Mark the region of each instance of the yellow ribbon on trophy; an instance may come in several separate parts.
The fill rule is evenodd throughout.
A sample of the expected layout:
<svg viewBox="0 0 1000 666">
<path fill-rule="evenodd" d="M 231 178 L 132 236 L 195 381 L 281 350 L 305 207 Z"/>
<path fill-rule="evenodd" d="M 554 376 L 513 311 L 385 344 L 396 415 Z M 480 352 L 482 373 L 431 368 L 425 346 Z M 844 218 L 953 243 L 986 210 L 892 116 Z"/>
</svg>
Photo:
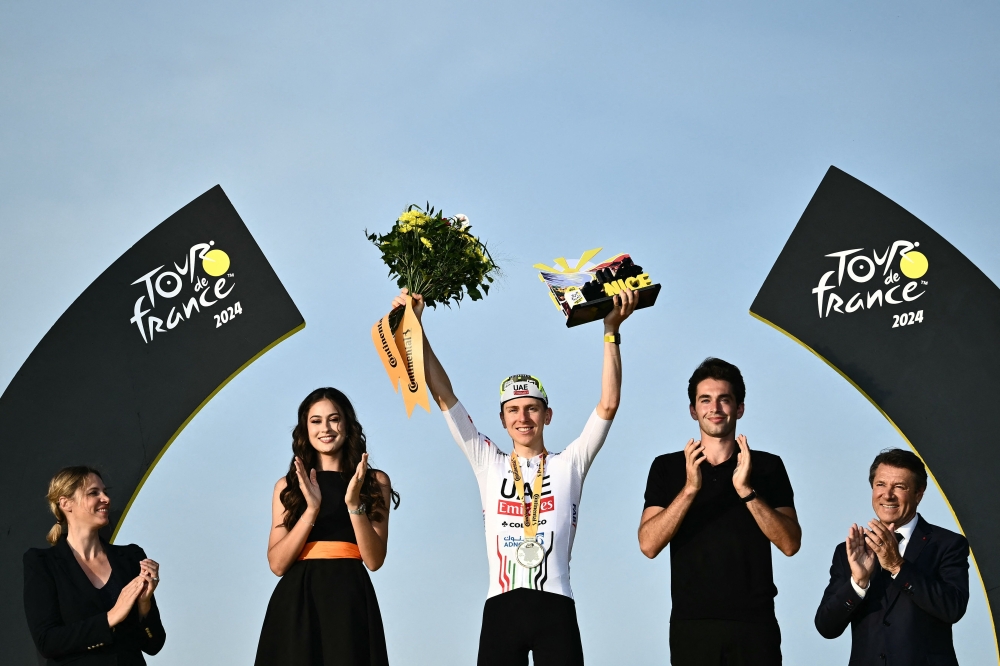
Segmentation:
<svg viewBox="0 0 1000 666">
<path fill-rule="evenodd" d="M 395 391 L 399 393 L 399 385 L 403 386 L 402 394 L 408 417 L 410 417 L 415 406 L 420 405 L 430 413 L 430 408 L 424 371 L 422 328 L 412 309 L 412 298 L 405 294 L 406 304 L 404 314 L 394 335 L 391 331 L 389 320 L 391 312 L 380 319 L 372 328 L 371 333 L 373 342 Z"/>
</svg>

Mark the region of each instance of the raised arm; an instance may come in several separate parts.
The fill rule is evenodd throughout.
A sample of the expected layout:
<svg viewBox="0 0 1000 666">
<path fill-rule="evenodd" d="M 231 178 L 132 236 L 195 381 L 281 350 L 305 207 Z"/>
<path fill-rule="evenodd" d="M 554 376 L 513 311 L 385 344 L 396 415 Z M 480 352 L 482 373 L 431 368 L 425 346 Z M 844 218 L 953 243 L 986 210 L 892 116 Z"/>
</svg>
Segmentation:
<svg viewBox="0 0 1000 666">
<path fill-rule="evenodd" d="M 446 372 L 430 345 L 426 330 L 424 330 L 423 335 L 424 370 L 427 383 L 433 397 L 442 411 L 446 411 L 455 405 L 458 400 L 453 391 L 451 382 Z M 415 315 L 422 326 L 422 314 L 426 305 L 421 294 L 412 294 L 413 310 Z M 392 302 L 393 308 L 406 306 L 407 288 L 402 288 L 400 295 L 396 296 Z"/>
<path fill-rule="evenodd" d="M 622 373 L 620 346 L 614 342 L 604 342 L 601 398 L 597 408 L 597 415 L 604 420 L 612 420 L 615 415 L 620 404 Z M 604 319 L 604 335 L 618 335 L 621 323 L 631 315 L 638 303 L 638 293 L 629 289 L 625 289 L 619 294 L 614 296 L 614 306 L 612 310 Z"/>
<path fill-rule="evenodd" d="M 287 485 L 284 476 L 276 483 L 272 500 L 272 518 L 268 544 L 267 556 L 270 568 L 275 575 L 283 576 L 296 561 L 304 546 L 318 514 L 322 498 L 316 478 L 316 473 L 313 469 L 307 474 L 300 459 L 296 458 L 295 465 L 300 487 L 306 499 L 307 508 L 290 531 L 284 526 L 285 508 L 279 497 Z"/>
<path fill-rule="evenodd" d="M 851 622 L 854 615 L 865 604 L 865 599 L 859 596 L 851 584 L 851 571 L 846 554 L 841 554 L 841 545 L 835 550 L 830 570 L 830 579 L 814 618 L 814 623 L 818 631 L 824 638 L 833 639 L 842 635 Z"/>
<path fill-rule="evenodd" d="M 700 465 L 705 458 L 704 449 L 700 440 L 690 439 L 686 445 L 684 451 L 686 466 L 686 482 L 682 489 L 667 507 L 657 506 L 648 506 L 642 513 L 638 535 L 641 552 L 651 559 L 656 557 L 674 538 L 702 485 Z M 651 470 L 650 485 L 654 476 Z"/>
<path fill-rule="evenodd" d="M 784 506 L 773 508 L 762 498 L 757 496 L 746 504 L 762 532 L 785 555 L 791 557 L 800 550 L 802 533 L 794 507 Z M 736 439 L 739 447 L 738 461 L 733 476 L 733 483 L 739 497 L 749 497 L 754 490 L 749 483 L 752 460 L 746 437 L 739 434 Z"/>
<path fill-rule="evenodd" d="M 374 476 L 382 496 L 383 510 L 381 520 L 373 521 L 371 507 L 366 513 L 354 514 L 350 516 L 363 562 L 369 570 L 375 571 L 381 567 L 384 562 L 387 552 L 388 531 L 391 496 L 391 483 L 389 478 L 384 472 L 377 471 Z M 345 497 L 345 502 L 349 510 L 357 511 L 361 505 L 361 489 L 368 470 L 368 454 L 365 452 L 350 481 Z"/>
</svg>

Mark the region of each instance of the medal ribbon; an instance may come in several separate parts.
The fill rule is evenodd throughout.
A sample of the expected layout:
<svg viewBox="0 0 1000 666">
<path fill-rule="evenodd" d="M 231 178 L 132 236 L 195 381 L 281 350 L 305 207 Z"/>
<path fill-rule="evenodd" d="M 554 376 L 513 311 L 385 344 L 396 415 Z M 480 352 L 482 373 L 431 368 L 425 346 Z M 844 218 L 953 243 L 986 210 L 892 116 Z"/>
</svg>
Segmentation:
<svg viewBox="0 0 1000 666">
<path fill-rule="evenodd" d="M 529 514 L 525 501 L 523 479 L 517 454 L 512 451 L 510 457 L 510 463 L 514 479 L 514 483 L 518 498 L 522 506 L 524 536 L 526 540 L 534 540 L 538 530 L 539 523 L 540 501 L 544 472 L 545 459 L 547 452 L 543 449 L 540 459 L 539 468 L 532 485 L 531 509 Z"/>
</svg>

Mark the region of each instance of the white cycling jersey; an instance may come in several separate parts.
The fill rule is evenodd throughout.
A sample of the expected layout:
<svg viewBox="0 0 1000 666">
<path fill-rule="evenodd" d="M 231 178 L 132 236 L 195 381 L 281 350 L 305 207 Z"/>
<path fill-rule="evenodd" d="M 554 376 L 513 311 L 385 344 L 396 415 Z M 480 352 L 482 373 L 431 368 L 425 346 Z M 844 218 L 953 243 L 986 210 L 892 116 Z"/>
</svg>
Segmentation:
<svg viewBox="0 0 1000 666">
<path fill-rule="evenodd" d="M 461 403 L 457 402 L 451 409 L 443 412 L 453 436 L 473 467 L 479 486 L 483 510 L 490 575 L 488 598 L 519 588 L 534 589 L 573 597 L 569 574 L 569 565 L 576 529 L 583 483 L 592 462 L 605 441 L 612 422 L 601 419 L 594 410 L 580 436 L 561 452 L 548 454 L 545 461 L 539 516 L 540 522 L 536 539 L 543 547 L 546 556 L 540 566 L 530 569 L 518 564 L 515 551 L 524 538 L 523 523 L 523 507 L 518 499 L 508 454 L 503 452 L 487 437 L 479 432 Z M 540 458 L 520 459 L 525 497 L 530 499 L 532 483 L 537 473 Z"/>
</svg>

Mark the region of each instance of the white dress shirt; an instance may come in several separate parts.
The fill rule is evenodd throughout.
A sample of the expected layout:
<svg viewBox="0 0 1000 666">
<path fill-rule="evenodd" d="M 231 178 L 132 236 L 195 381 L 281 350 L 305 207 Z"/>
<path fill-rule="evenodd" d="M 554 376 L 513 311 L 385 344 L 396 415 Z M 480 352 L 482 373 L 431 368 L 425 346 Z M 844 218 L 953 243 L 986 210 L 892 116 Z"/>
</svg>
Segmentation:
<svg viewBox="0 0 1000 666">
<path fill-rule="evenodd" d="M 900 534 L 903 538 L 899 541 L 898 548 L 900 556 L 903 557 L 919 518 L 919 513 L 916 513 L 912 519 L 905 524 L 896 528 L 894 532 Z M 855 591 L 862 599 L 866 596 L 867 588 L 861 588 L 852 576 L 851 583 Z M 893 580 L 897 575 L 892 575 Z"/>
</svg>

